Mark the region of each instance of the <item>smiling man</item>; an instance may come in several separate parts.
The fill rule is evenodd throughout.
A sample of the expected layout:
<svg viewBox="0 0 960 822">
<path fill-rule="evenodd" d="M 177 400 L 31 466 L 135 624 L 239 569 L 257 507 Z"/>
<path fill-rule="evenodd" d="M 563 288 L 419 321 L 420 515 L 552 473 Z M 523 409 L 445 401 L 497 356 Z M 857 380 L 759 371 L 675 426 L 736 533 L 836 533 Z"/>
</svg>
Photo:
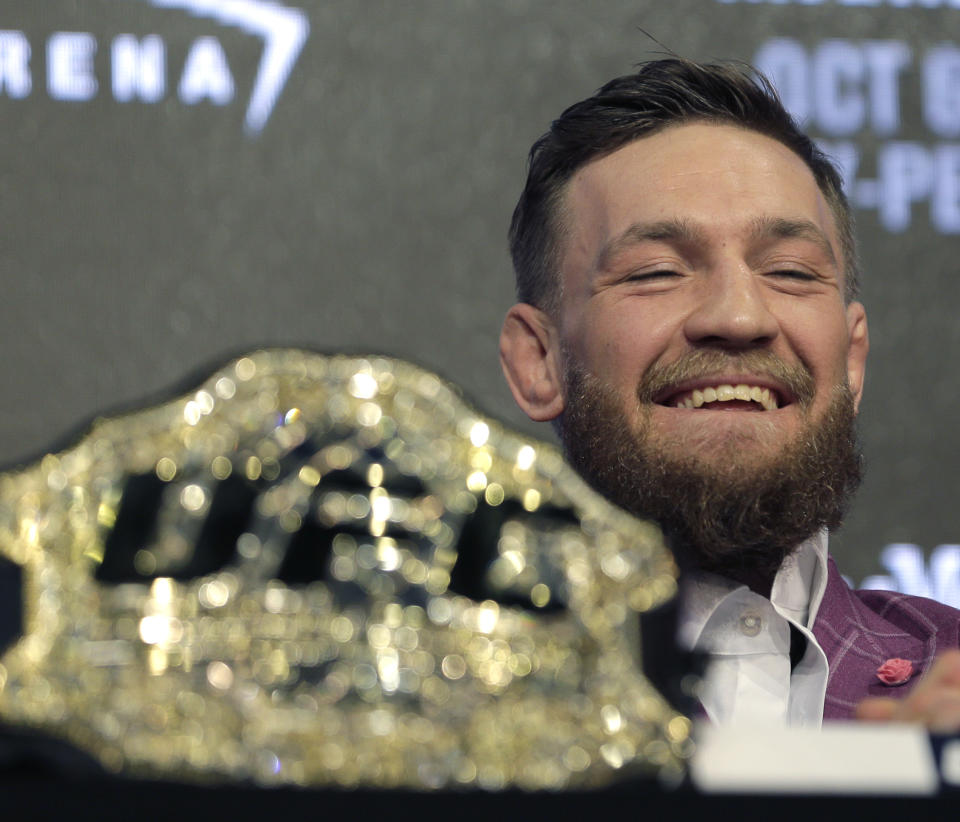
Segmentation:
<svg viewBox="0 0 960 822">
<path fill-rule="evenodd" d="M 866 314 L 857 297 L 858 277 L 850 211 L 835 167 L 795 125 L 768 84 L 735 67 L 671 59 L 652 62 L 566 110 L 531 150 L 529 176 L 510 229 L 520 302 L 509 310 L 501 336 L 501 361 L 514 397 L 531 419 L 555 422 L 568 459 L 594 487 L 631 512 L 658 521 L 685 572 L 680 642 L 713 655 L 701 701 L 716 722 L 771 720 L 818 726 L 823 718 L 913 719 L 943 728 L 960 726 L 960 654 L 942 651 L 957 647 L 960 613 L 931 601 L 878 592 L 850 592 L 827 556 L 827 532 L 838 525 L 861 476 L 854 424 L 863 389 L 868 340 Z M 891 686 L 876 673 L 891 658 L 910 661 L 910 676 Z"/>
</svg>

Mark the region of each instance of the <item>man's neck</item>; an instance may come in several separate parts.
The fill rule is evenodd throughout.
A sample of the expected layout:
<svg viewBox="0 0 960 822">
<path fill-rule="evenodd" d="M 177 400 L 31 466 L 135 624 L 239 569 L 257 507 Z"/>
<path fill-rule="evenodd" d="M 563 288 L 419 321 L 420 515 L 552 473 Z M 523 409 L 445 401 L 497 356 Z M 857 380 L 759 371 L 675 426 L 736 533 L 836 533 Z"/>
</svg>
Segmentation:
<svg viewBox="0 0 960 822">
<path fill-rule="evenodd" d="M 767 570 L 761 570 L 749 568 L 720 568 L 710 567 L 706 568 L 682 564 L 681 576 L 694 575 L 705 573 L 710 574 L 747 587 L 755 593 L 765 598 L 770 599 L 776 575 L 779 569 Z"/>
<path fill-rule="evenodd" d="M 745 585 L 752 591 L 765 598 L 770 599 L 776 573 L 757 573 L 751 572 L 747 569 L 737 573 L 726 575 L 735 582 Z"/>
</svg>

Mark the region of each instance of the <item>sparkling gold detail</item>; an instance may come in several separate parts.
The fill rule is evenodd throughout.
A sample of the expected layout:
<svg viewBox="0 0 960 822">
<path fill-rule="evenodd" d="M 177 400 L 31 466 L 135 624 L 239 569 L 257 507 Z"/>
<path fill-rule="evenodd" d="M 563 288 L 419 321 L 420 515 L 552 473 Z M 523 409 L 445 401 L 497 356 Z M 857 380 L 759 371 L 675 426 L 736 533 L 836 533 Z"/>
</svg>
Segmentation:
<svg viewBox="0 0 960 822">
<path fill-rule="evenodd" d="M 531 445 L 523 445 L 519 450 L 517 454 L 516 463 L 517 468 L 523 471 L 527 471 L 532 467 L 536 457 L 536 451 Z"/>
<path fill-rule="evenodd" d="M 221 580 L 215 579 L 201 585 L 199 591 L 199 601 L 204 607 L 211 608 L 218 608 L 226 605 L 229 600 L 230 594 L 230 588 Z"/>
<path fill-rule="evenodd" d="M 484 492 L 484 496 L 485 500 L 489 505 L 494 506 L 500 505 L 505 500 L 505 492 L 503 486 L 497 483 L 492 483 L 487 486 Z"/>
<path fill-rule="evenodd" d="M 675 568 L 656 530 L 614 508 L 587 488 L 550 446 L 528 441 L 467 406 L 453 387 L 413 365 L 382 357 L 328 357 L 300 351 L 263 351 L 238 359 L 174 402 L 97 423 L 83 441 L 24 470 L 0 476 L 0 555 L 24 567 L 25 635 L 0 656 L 0 721 L 66 737 L 114 771 L 155 778 L 339 787 L 533 789 L 597 786 L 645 772 L 676 780 L 691 752 L 690 722 L 666 705 L 639 670 L 635 613 L 657 607 L 676 593 Z M 126 504 L 128 483 L 146 477 L 155 531 L 121 550 L 107 540 Z M 492 558 L 482 580 L 483 600 L 463 595 L 456 569 L 459 554 L 480 538 Z M 235 515 L 222 529 L 235 541 L 216 548 L 230 557 L 195 556 L 214 523 Z M 119 581 L 101 580 L 119 561 L 127 566 Z"/>
<path fill-rule="evenodd" d="M 136 572 L 144 576 L 150 576 L 157 570 L 157 562 L 155 554 L 151 551 L 140 549 L 134 556 L 134 565 Z"/>
<path fill-rule="evenodd" d="M 667 724 L 667 735 L 670 740 L 676 742 L 682 742 L 689 738 L 691 730 L 691 724 L 689 718 L 682 716 L 676 716 Z"/>
<path fill-rule="evenodd" d="M 543 583 L 538 583 L 531 588 L 530 597 L 534 605 L 541 608 L 546 606 L 550 602 L 551 594 L 549 587 Z"/>
<path fill-rule="evenodd" d="M 316 487 L 321 482 L 321 474 L 312 466 L 307 465 L 300 468 L 298 475 L 301 482 L 308 487 Z"/>
<path fill-rule="evenodd" d="M 600 713 L 606 733 L 611 734 L 616 734 L 622 729 L 622 719 L 619 709 L 614 705 L 607 704 L 603 706 Z"/>
<path fill-rule="evenodd" d="M 255 560 L 261 555 L 262 545 L 260 541 L 256 535 L 247 532 L 240 535 L 237 540 L 237 551 L 241 558 L 248 560 Z"/>
<path fill-rule="evenodd" d="M 377 394 L 378 388 L 376 380 L 371 374 L 364 372 L 358 372 L 351 377 L 348 386 L 349 393 L 354 397 L 360 399 L 371 399 Z"/>
<path fill-rule="evenodd" d="M 383 466 L 378 463 L 373 463 L 368 468 L 366 477 L 368 484 L 372 487 L 377 487 L 381 485 L 384 477 Z"/>
<path fill-rule="evenodd" d="M 478 449 L 470 455 L 470 465 L 474 468 L 481 472 L 488 472 L 491 468 L 493 464 L 493 458 L 488 448 Z"/>
<path fill-rule="evenodd" d="M 232 472 L 232 463 L 227 457 L 220 455 L 213 459 L 211 466 L 211 473 L 216 479 L 221 480 L 228 478 Z"/>
<path fill-rule="evenodd" d="M 250 456 L 247 460 L 245 466 L 245 471 L 246 477 L 250 480 L 256 480 L 260 478 L 262 471 L 262 462 L 255 456 Z"/>
<path fill-rule="evenodd" d="M 356 412 L 357 421 L 362 425 L 369 427 L 376 426 L 380 421 L 382 417 L 382 409 L 378 404 L 371 402 L 361 403 Z"/>
<path fill-rule="evenodd" d="M 485 473 L 481 471 L 475 471 L 468 476 L 466 480 L 466 485 L 469 490 L 475 492 L 483 491 L 487 485 L 487 477 Z"/>
<path fill-rule="evenodd" d="M 206 493 L 201 486 L 194 484 L 189 484 L 184 487 L 181 493 L 180 498 L 181 505 L 187 510 L 193 512 L 197 512 L 204 508 L 207 500 Z"/>
<path fill-rule="evenodd" d="M 194 401 L 201 415 L 208 415 L 214 410 L 214 398 L 208 391 L 202 390 L 195 395 Z"/>
<path fill-rule="evenodd" d="M 194 401 L 193 400 L 186 402 L 183 412 L 183 418 L 188 425 L 193 426 L 198 423 L 202 415 L 201 407 Z"/>
<path fill-rule="evenodd" d="M 565 765 L 572 771 L 577 772 L 586 770 L 589 766 L 591 761 L 590 756 L 582 747 L 575 745 L 569 748 L 565 753 L 563 759 Z"/>
<path fill-rule="evenodd" d="M 489 439 L 490 429 L 486 422 L 478 421 L 471 426 L 469 437 L 471 442 L 475 447 L 479 447 L 485 445 Z"/>
<path fill-rule="evenodd" d="M 221 377 L 216 381 L 214 390 L 218 396 L 224 399 L 230 399 L 236 394 L 236 386 L 233 380 L 228 377 Z"/>
<path fill-rule="evenodd" d="M 237 377 L 241 381 L 248 381 L 252 379 L 256 372 L 256 366 L 253 359 L 248 357 L 244 357 L 235 362 L 234 371 Z"/>
<path fill-rule="evenodd" d="M 541 502 L 542 496 L 541 492 L 535 488 L 529 488 L 523 493 L 522 504 L 525 510 L 532 512 L 538 508 Z"/>
<path fill-rule="evenodd" d="M 179 642 L 182 637 L 182 625 L 179 620 L 168 616 L 158 615 L 151 615 L 143 618 L 140 622 L 140 637 L 145 644 L 152 645 L 167 645 Z"/>
<path fill-rule="evenodd" d="M 166 482 L 173 480 L 177 472 L 177 466 L 173 459 L 166 457 L 162 457 L 157 461 L 155 471 L 157 476 L 162 480 Z"/>
<path fill-rule="evenodd" d="M 206 669 L 206 678 L 210 685 L 219 690 L 228 690 L 232 685 L 234 681 L 233 673 L 230 667 L 221 661 L 214 661 L 209 663 Z"/>
<path fill-rule="evenodd" d="M 451 654 L 444 657 L 441 663 L 441 669 L 447 678 L 453 680 L 457 680 L 463 677 L 467 670 L 467 666 L 463 657 L 458 654 Z"/>
<path fill-rule="evenodd" d="M 99 504 L 97 511 L 97 524 L 105 528 L 112 528 L 115 523 L 116 517 L 116 509 L 107 499 Z M 29 546 L 34 546 L 36 543 L 36 524 L 28 522 L 21 536 L 22 541 Z"/>
</svg>

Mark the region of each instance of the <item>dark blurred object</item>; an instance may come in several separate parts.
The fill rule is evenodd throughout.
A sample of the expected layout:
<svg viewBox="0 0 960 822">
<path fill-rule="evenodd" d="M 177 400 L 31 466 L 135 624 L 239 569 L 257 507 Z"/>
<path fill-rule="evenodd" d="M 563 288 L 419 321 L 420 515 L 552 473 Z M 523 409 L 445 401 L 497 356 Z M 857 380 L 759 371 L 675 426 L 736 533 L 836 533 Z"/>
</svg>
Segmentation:
<svg viewBox="0 0 960 822">
<path fill-rule="evenodd" d="M 93 757 L 64 741 L 33 730 L 0 724 L 0 788 L 7 784 L 41 780 L 83 780 L 91 778 L 105 778 L 108 774 Z"/>
<path fill-rule="evenodd" d="M 23 573 L 19 565 L 0 555 L 0 655 L 23 634 Z"/>
<path fill-rule="evenodd" d="M 698 695 L 699 688 L 709 657 L 706 653 L 682 650 L 676 641 L 679 616 L 679 597 L 675 597 L 658 607 L 640 614 L 641 662 L 645 675 L 659 692 L 679 711 L 689 716 L 703 714 Z"/>
</svg>

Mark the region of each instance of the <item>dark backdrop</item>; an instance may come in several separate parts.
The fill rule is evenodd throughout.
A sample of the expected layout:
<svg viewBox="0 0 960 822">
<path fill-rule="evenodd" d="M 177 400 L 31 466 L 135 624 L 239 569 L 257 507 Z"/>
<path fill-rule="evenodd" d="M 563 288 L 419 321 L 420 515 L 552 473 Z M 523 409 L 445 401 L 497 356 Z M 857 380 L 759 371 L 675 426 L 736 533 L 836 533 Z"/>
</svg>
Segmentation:
<svg viewBox="0 0 960 822">
<path fill-rule="evenodd" d="M 833 549 L 855 581 L 881 570 L 879 553 L 887 543 L 912 542 L 926 550 L 960 541 L 952 464 L 958 453 L 957 388 L 960 198 L 960 0 L 775 2 L 672 0 L 525 2 L 521 0 L 284 0 L 283 6 L 263 0 L 1 0 L 0 7 L 0 262 L 3 276 L 0 457 L 7 465 L 30 457 L 85 417 L 163 390 L 191 370 L 261 344 L 302 344 L 321 349 L 384 352 L 412 359 L 459 383 L 482 409 L 542 438 L 552 435 L 517 412 L 498 372 L 496 341 L 503 312 L 512 301 L 512 275 L 504 241 L 508 219 L 522 183 L 527 148 L 561 109 L 658 50 L 641 28 L 684 56 L 758 61 L 775 75 L 792 107 L 845 163 L 859 222 L 873 347 L 862 424 L 869 474 L 855 511 Z"/>
</svg>

